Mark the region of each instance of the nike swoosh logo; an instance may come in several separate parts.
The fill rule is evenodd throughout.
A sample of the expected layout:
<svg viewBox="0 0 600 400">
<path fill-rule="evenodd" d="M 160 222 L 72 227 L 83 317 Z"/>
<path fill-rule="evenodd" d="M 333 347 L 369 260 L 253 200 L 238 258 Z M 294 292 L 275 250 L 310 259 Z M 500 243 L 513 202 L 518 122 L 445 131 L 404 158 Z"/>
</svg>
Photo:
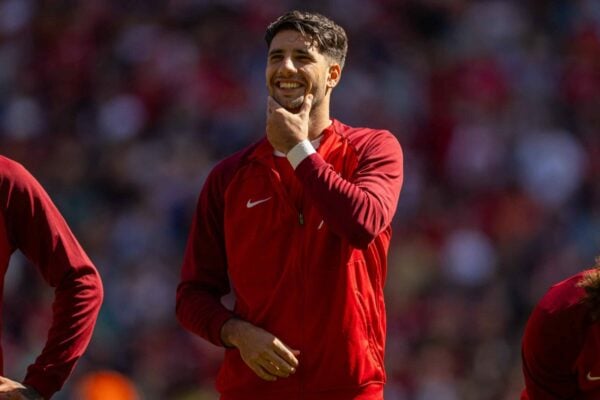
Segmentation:
<svg viewBox="0 0 600 400">
<path fill-rule="evenodd" d="M 269 197 L 264 199 L 253 201 L 250 198 L 245 206 L 249 209 L 254 207 L 271 199 L 273 197 Z"/>
<path fill-rule="evenodd" d="M 600 376 L 593 376 L 592 377 L 591 372 L 588 372 L 587 376 L 586 377 L 588 381 L 596 381 L 600 380 Z"/>
</svg>

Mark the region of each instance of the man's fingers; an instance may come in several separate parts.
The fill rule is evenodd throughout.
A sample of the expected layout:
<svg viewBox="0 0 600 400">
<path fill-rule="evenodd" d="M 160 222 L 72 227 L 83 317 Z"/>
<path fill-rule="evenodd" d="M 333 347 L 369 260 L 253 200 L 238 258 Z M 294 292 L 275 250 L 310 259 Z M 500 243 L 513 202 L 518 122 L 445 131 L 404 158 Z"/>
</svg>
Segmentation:
<svg viewBox="0 0 600 400">
<path fill-rule="evenodd" d="M 293 350 L 277 339 L 274 343 L 274 349 L 275 353 L 291 366 L 295 368 L 298 366 L 298 361 L 295 355 L 299 355 L 301 353 L 297 350 Z"/>
<path fill-rule="evenodd" d="M 268 373 L 276 377 L 286 378 L 289 377 L 291 367 L 283 363 L 279 360 L 272 360 L 268 357 L 264 357 L 257 361 Z M 276 357 L 274 354 L 272 357 Z"/>
<path fill-rule="evenodd" d="M 287 377 L 295 372 L 295 367 L 274 352 L 269 354 L 264 354 L 261 358 L 265 361 L 269 363 L 273 368 L 267 368 L 268 371 L 278 376 L 283 377 Z"/>
<path fill-rule="evenodd" d="M 301 113 L 307 115 L 309 114 L 312 106 L 313 96 L 313 95 L 309 93 L 304 96 L 304 101 L 301 107 L 300 112 Z"/>
<path fill-rule="evenodd" d="M 303 102 L 301 107 L 300 112 L 308 116 L 312 107 L 312 103 L 314 99 L 314 97 L 312 93 L 311 94 L 312 88 L 312 84 L 310 80 L 307 83 L 306 91 L 305 92 Z"/>
<path fill-rule="evenodd" d="M 272 374 L 260 363 L 260 362 L 251 367 L 253 371 L 254 371 L 257 376 L 264 380 L 269 381 L 276 381 L 277 377 Z"/>
<path fill-rule="evenodd" d="M 281 108 L 283 108 L 283 106 L 270 96 L 268 96 L 267 103 L 267 110 L 269 114 Z"/>
</svg>

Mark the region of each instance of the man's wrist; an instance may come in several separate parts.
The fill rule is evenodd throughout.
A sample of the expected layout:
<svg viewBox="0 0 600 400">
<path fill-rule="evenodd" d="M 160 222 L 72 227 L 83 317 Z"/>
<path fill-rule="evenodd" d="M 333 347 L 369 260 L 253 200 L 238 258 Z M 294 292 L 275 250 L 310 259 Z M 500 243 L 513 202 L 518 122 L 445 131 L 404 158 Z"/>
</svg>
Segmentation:
<svg viewBox="0 0 600 400">
<path fill-rule="evenodd" d="M 237 347 L 237 334 L 239 331 L 240 324 L 245 322 L 241 320 L 236 318 L 231 318 L 224 323 L 221 329 L 221 340 L 225 347 Z"/>
</svg>

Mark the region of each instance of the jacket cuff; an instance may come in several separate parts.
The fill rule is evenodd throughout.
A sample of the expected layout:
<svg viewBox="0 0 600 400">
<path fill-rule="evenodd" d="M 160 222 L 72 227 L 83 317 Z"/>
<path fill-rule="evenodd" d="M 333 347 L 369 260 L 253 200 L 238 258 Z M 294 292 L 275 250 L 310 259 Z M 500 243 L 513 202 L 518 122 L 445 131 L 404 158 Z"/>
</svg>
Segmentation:
<svg viewBox="0 0 600 400">
<path fill-rule="evenodd" d="M 227 347 L 223 342 L 221 336 L 221 331 L 224 324 L 230 319 L 234 318 L 235 314 L 227 310 L 212 318 L 209 329 L 209 341 L 218 346 Z"/>
<path fill-rule="evenodd" d="M 57 382 L 54 382 L 45 375 L 47 374 L 31 372 L 28 373 L 23 382 L 23 384 L 29 386 L 39 393 L 46 400 L 51 398 L 53 394 L 59 390 L 62 385 L 57 385 Z"/>
<path fill-rule="evenodd" d="M 302 181 L 306 180 L 306 179 L 325 165 L 328 163 L 317 153 L 307 157 L 299 164 L 295 170 L 295 175 Z"/>
</svg>

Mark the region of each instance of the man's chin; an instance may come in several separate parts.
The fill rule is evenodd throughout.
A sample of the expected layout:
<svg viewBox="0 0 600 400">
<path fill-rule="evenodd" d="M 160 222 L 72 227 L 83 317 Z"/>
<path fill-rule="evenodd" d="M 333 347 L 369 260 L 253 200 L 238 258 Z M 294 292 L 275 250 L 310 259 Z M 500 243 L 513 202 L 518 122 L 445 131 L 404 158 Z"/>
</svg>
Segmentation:
<svg viewBox="0 0 600 400">
<path fill-rule="evenodd" d="M 293 113 L 298 113 L 304 101 L 304 96 L 302 96 L 292 99 L 285 99 L 275 98 L 276 101 L 280 104 L 287 110 Z"/>
<path fill-rule="evenodd" d="M 299 112 L 304 101 L 304 96 L 288 101 L 287 103 L 284 107 L 289 111 L 293 113 L 297 113 Z"/>
</svg>

